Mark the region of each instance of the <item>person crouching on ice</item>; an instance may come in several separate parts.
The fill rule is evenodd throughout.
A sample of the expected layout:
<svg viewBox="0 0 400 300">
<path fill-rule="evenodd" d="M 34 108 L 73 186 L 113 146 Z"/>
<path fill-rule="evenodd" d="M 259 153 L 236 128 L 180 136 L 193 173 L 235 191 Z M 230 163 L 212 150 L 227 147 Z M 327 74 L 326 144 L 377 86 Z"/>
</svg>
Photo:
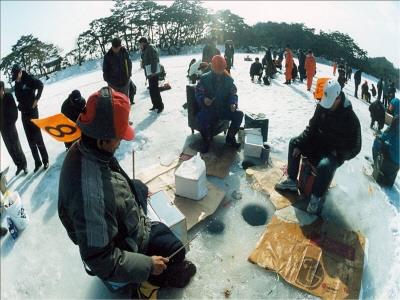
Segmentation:
<svg viewBox="0 0 400 300">
<path fill-rule="evenodd" d="M 236 148 L 240 148 L 240 143 L 237 143 L 235 136 L 238 132 L 243 119 L 243 112 L 238 110 L 238 102 L 237 89 L 232 78 L 226 70 L 226 60 L 220 55 L 216 55 L 212 58 L 211 65 L 211 71 L 202 76 L 196 87 L 195 93 L 196 99 L 200 107 L 200 110 L 197 117 L 200 125 L 200 130 L 203 141 L 201 152 L 205 153 L 209 151 L 209 146 L 213 136 L 213 127 L 221 120 L 227 120 L 231 121 L 226 139 L 226 143 L 231 146 Z"/>
<path fill-rule="evenodd" d="M 281 181 L 275 186 L 276 190 L 297 192 L 298 187 L 297 180 L 301 155 L 306 156 L 313 165 L 316 166 L 317 174 L 314 182 L 310 199 L 307 209 L 308 213 L 318 214 L 322 211 L 323 197 L 329 187 L 331 181 L 337 168 L 341 166 L 345 161 L 353 158 L 361 151 L 361 133 L 359 120 L 353 110 L 350 102 L 341 90 L 340 84 L 334 80 L 329 80 L 325 85 L 324 90 L 324 94 L 315 111 L 314 115 L 309 122 L 308 126 L 300 136 L 290 139 L 288 155 L 288 178 Z"/>
<path fill-rule="evenodd" d="M 139 180 L 131 180 L 121 167 L 114 155 L 122 140 L 133 140 L 135 131 L 129 125 L 130 102 L 127 96 L 106 86 L 89 97 L 86 107 L 77 120 L 77 125 L 82 133 L 81 139 L 72 145 L 65 158 L 60 175 L 58 206 L 59 217 L 73 243 L 79 246 L 80 254 L 87 272 L 102 279 L 107 286 L 134 287 L 145 282 L 158 286 L 185 287 L 196 272 L 196 266 L 185 259 L 185 249 L 180 250 L 183 245 L 165 224 L 158 222 L 151 222 L 146 215 L 148 188 Z M 170 259 L 166 258 L 177 251 L 176 255 Z"/>
</svg>

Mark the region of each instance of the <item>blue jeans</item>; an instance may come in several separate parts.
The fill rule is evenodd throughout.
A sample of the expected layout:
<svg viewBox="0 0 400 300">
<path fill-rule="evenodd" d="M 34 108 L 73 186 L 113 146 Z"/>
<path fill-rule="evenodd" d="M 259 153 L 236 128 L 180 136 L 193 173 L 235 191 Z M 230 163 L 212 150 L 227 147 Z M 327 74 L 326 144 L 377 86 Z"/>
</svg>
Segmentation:
<svg viewBox="0 0 400 300">
<path fill-rule="evenodd" d="M 230 125 L 230 129 L 239 129 L 243 119 L 244 115 L 242 111 L 237 110 L 233 112 L 229 110 L 224 110 L 221 114 L 213 107 L 203 107 L 199 112 L 197 116 L 201 132 L 206 132 L 212 128 L 217 124 L 219 120 L 227 120 L 231 121 Z"/>
<path fill-rule="evenodd" d="M 307 156 L 316 167 L 317 171 L 317 175 L 314 182 L 312 190 L 312 194 L 317 197 L 322 197 L 327 191 L 332 180 L 336 170 L 340 165 L 336 157 L 330 154 L 323 155 L 318 158 L 313 157 L 309 157 L 310 153 L 307 153 L 301 149 L 299 147 L 295 139 L 291 139 L 289 144 L 288 159 L 288 177 L 296 182 L 299 171 L 300 163 L 301 156 L 293 157 L 293 152 L 295 148 L 299 148 L 302 155 Z"/>
</svg>

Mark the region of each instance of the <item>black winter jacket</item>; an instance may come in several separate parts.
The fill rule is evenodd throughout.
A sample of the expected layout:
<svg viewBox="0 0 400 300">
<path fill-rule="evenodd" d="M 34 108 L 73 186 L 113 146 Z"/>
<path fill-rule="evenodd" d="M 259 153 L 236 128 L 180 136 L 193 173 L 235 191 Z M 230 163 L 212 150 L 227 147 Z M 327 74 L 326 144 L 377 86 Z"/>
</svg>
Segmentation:
<svg viewBox="0 0 400 300">
<path fill-rule="evenodd" d="M 69 98 L 66 99 L 62 105 L 61 110 L 62 113 L 72 121 L 75 122 L 78 118 L 79 115 L 85 107 L 86 103 L 85 99 L 81 97 L 79 100 L 75 101 Z"/>
<path fill-rule="evenodd" d="M 103 64 L 103 77 L 106 82 L 114 86 L 120 87 L 125 86 L 128 82 L 132 74 L 132 63 L 129 54 L 125 48 L 122 46 L 118 54 L 115 54 L 111 48 L 104 57 Z"/>
<path fill-rule="evenodd" d="M 1 103 L 0 108 L 0 130 L 6 129 L 10 126 L 14 126 L 18 118 L 18 112 L 16 104 L 14 98 L 12 94 L 6 92 L 3 97 L 3 98 L 0 99 Z"/>
<path fill-rule="evenodd" d="M 32 106 L 35 101 L 40 99 L 43 89 L 43 83 L 38 79 L 30 75 L 24 71 L 22 71 L 22 76 L 20 82 L 15 81 L 15 92 L 16 98 L 18 102 L 18 109 L 22 112 L 32 111 L 33 110 Z"/>
<path fill-rule="evenodd" d="M 361 70 L 357 70 L 354 74 L 354 78 L 355 82 L 356 82 L 360 83 L 361 81 L 361 76 L 362 72 Z"/>
<path fill-rule="evenodd" d="M 250 76 L 258 75 L 262 74 L 263 70 L 263 68 L 262 64 L 258 62 L 253 62 L 255 63 L 252 63 L 250 70 Z"/>
<path fill-rule="evenodd" d="M 369 109 L 371 117 L 372 120 L 376 120 L 377 121 L 381 124 L 383 124 L 385 120 L 385 109 L 381 101 L 377 100 L 376 99 L 369 107 Z"/>
<path fill-rule="evenodd" d="M 342 92 L 342 98 L 343 104 L 334 112 L 323 108 L 318 104 L 314 114 L 307 127 L 300 136 L 295 139 L 299 146 L 299 148 L 312 158 L 320 158 L 324 155 L 336 152 L 336 155 L 340 164 L 355 157 L 361 151 L 361 132 L 359 120 L 353 110 L 351 105 Z"/>
</svg>

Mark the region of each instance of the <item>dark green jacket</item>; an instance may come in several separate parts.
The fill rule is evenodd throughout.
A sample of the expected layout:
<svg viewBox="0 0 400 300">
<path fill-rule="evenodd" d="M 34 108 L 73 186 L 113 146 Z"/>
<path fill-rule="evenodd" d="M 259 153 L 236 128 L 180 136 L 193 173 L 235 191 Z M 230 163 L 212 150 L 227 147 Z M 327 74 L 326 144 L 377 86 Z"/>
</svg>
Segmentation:
<svg viewBox="0 0 400 300">
<path fill-rule="evenodd" d="M 132 183 L 128 181 L 127 176 L 121 169 L 113 156 L 87 146 L 80 141 L 70 148 L 64 161 L 60 175 L 58 209 L 60 219 L 72 241 L 79 246 L 81 258 L 93 273 L 102 279 L 115 282 L 143 282 L 147 280 L 151 272 L 152 264 L 152 258 L 143 254 L 147 249 L 151 224 L 140 205 L 136 200 L 132 188 Z"/>
<path fill-rule="evenodd" d="M 141 56 L 143 67 L 144 67 L 147 65 L 151 65 L 151 69 L 152 73 L 155 73 L 157 68 L 157 64 L 159 63 L 159 57 L 158 53 L 156 49 L 153 45 L 149 44 L 147 44 L 144 48 Z"/>
</svg>

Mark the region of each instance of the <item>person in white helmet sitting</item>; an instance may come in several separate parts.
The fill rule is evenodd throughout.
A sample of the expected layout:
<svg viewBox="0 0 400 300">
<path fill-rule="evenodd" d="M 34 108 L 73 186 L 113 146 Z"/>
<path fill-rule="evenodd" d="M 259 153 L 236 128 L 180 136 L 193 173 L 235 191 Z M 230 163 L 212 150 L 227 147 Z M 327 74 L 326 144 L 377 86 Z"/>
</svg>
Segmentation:
<svg viewBox="0 0 400 300">
<path fill-rule="evenodd" d="M 305 130 L 297 137 L 291 139 L 289 144 L 288 159 L 288 176 L 274 186 L 277 191 L 286 191 L 297 192 L 298 187 L 297 178 L 300 162 L 301 155 L 305 156 L 316 168 L 317 175 L 313 184 L 312 191 L 307 209 L 308 213 L 320 214 L 322 210 L 324 196 L 329 187 L 331 181 L 337 168 L 341 166 L 345 161 L 353 158 L 361 151 L 361 133 L 359 120 L 353 110 L 350 102 L 342 91 L 339 83 L 335 80 L 328 80 L 325 84 L 324 89 L 324 93 L 320 102 L 317 106 L 314 114 Z"/>
</svg>

